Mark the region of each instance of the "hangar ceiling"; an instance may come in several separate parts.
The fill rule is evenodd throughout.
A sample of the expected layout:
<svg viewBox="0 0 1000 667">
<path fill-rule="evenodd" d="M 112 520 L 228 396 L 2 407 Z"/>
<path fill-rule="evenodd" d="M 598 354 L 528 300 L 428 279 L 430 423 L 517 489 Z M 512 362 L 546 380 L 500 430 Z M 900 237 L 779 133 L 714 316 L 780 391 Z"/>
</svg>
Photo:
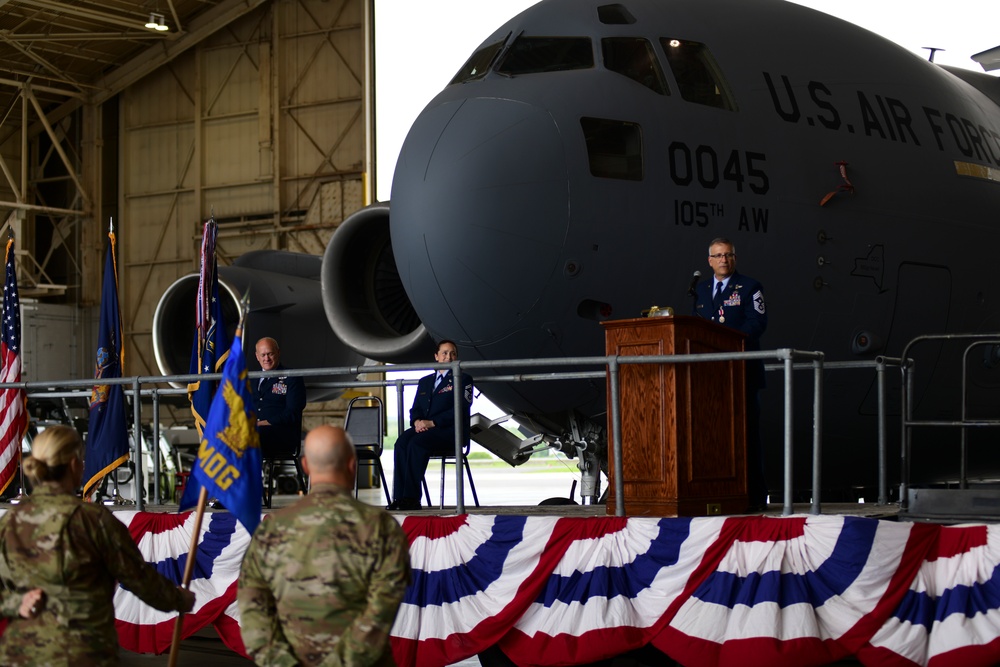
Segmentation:
<svg viewBox="0 0 1000 667">
<path fill-rule="evenodd" d="M 19 247 L 34 247 L 35 224 L 24 225 L 25 214 L 38 213 L 53 217 L 45 242 L 56 245 L 68 239 L 65 232 L 81 218 L 94 213 L 94 182 L 85 184 L 81 166 L 85 159 L 73 150 L 80 144 L 79 125 L 71 129 L 66 118 L 86 105 L 96 107 L 230 23 L 259 7 L 265 0 L 140 0 L 0 0 L 0 148 L 0 210 L 12 229 L 28 234 Z M 63 286 L 55 284 L 46 276 L 46 257 L 52 256 L 51 245 L 43 257 L 25 252 L 24 291 L 27 297 L 58 293 Z M 73 193 L 53 198 L 43 183 L 66 180 Z M 40 149 L 34 140 L 40 135 L 48 135 Z M 145 27 L 150 22 L 167 30 Z"/>
<path fill-rule="evenodd" d="M 21 85 L 30 83 L 37 99 L 45 109 L 74 100 L 88 100 L 99 103 L 120 92 L 123 88 L 197 43 L 223 26 L 257 7 L 262 0 L 224 0 L 220 3 L 201 0 L 146 0 L 139 2 L 127 0 L 0 0 L 0 69 L 3 79 L 0 89 L 0 105 L 5 123 L 18 118 L 15 102 Z M 152 14 L 169 29 L 165 31 L 145 27 Z"/>
<path fill-rule="evenodd" d="M 108 218 L 113 218 L 118 239 L 119 281 L 130 373 L 157 373 L 150 346 L 151 315 L 159 296 L 175 280 L 197 269 L 201 223 L 212 214 L 220 222 L 219 263 L 260 248 L 320 253 L 339 221 L 365 203 L 366 71 L 365 17 L 368 0 L 0 0 L 0 234 L 7 224 L 17 235 L 18 279 L 22 295 L 80 310 L 88 331 L 99 300 Z M 162 15 L 167 32 L 145 28 L 151 14 Z M 93 360 L 83 359 L 84 374 Z"/>
</svg>

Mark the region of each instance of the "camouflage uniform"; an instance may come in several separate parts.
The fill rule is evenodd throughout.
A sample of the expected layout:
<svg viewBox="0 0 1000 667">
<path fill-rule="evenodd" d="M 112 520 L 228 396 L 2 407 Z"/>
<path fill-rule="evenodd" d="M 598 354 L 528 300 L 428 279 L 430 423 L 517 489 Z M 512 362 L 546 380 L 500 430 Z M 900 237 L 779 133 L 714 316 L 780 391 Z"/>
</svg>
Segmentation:
<svg viewBox="0 0 1000 667">
<path fill-rule="evenodd" d="M 144 560 L 126 527 L 103 506 L 83 502 L 50 482 L 36 486 L 30 498 L 0 517 L 0 613 L 11 620 L 0 642 L 0 666 L 31 665 L 86 667 L 118 664 L 118 637 L 115 627 L 113 597 L 118 581 L 151 606 L 166 612 L 184 605 L 180 590 Z M 35 619 L 22 619 L 17 614 L 23 594 L 33 588 L 43 588 L 47 597 L 46 609 Z"/>
<path fill-rule="evenodd" d="M 349 491 L 332 484 L 316 484 L 304 499 L 263 519 L 243 559 L 238 594 L 242 637 L 248 652 L 258 665 L 270 667 L 289 665 L 362 667 L 395 665 L 389 643 L 389 634 L 410 577 L 408 542 L 398 523 L 384 510 L 358 502 Z"/>
</svg>

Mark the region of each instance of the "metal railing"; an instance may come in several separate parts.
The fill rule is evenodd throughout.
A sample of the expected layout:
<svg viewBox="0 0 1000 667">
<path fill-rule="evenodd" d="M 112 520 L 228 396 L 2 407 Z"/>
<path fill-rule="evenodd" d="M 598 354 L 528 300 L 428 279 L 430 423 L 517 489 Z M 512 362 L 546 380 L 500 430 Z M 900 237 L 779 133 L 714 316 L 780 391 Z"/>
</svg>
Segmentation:
<svg viewBox="0 0 1000 667">
<path fill-rule="evenodd" d="M 784 380 L 783 481 L 782 514 L 793 513 L 793 483 L 794 371 L 813 370 L 812 476 L 811 514 L 821 513 L 821 472 L 823 400 L 822 383 L 824 370 L 874 369 L 878 379 L 878 454 L 879 504 L 888 504 L 886 448 L 885 384 L 884 375 L 887 367 L 900 364 L 898 359 L 880 357 L 870 362 L 825 362 L 823 352 L 784 348 L 769 351 L 647 356 L 607 356 L 455 362 L 448 364 L 409 364 L 307 369 L 282 369 L 281 375 L 295 377 L 385 375 L 383 380 L 323 381 L 321 387 L 349 389 L 394 387 L 397 394 L 397 420 L 400 433 L 405 429 L 403 388 L 418 383 L 415 379 L 390 378 L 403 372 L 450 369 L 455 377 L 460 377 L 463 370 L 474 376 L 477 369 L 529 369 L 574 367 L 574 370 L 484 376 L 475 380 L 478 385 L 499 382 L 530 382 L 575 379 L 607 379 L 610 391 L 610 418 L 616 515 L 625 516 L 621 429 L 620 370 L 622 365 L 705 363 L 738 360 L 777 360 L 779 364 L 764 366 L 767 371 L 782 370 Z M 133 480 L 136 508 L 144 510 L 142 412 L 143 398 L 149 398 L 152 406 L 152 442 L 157 449 L 160 441 L 159 406 L 161 396 L 186 395 L 186 389 L 161 385 L 185 385 L 198 380 L 219 380 L 222 373 L 166 376 L 136 376 L 101 380 L 101 384 L 118 384 L 127 386 L 126 397 L 140 396 L 140 401 L 133 400 L 133 440 L 136 456 Z M 26 390 L 29 398 L 88 397 L 93 379 L 37 382 L 0 383 L 0 388 L 20 387 Z M 154 503 L 161 504 L 159 451 L 151 455 Z M 465 513 L 464 490 L 461 466 L 456 466 L 456 513 Z M 455 447 L 459 460 L 465 445 L 461 431 L 456 428 Z M 276 375 L 272 372 L 255 371 L 247 374 L 252 379 Z M 454 393 L 454 409 L 461 411 L 462 391 Z M 52 388 L 66 389 L 83 388 L 88 390 L 53 392 Z M 576 370 L 594 366 L 594 371 Z"/>
<path fill-rule="evenodd" d="M 876 373 L 876 388 L 877 410 L 876 418 L 877 440 L 876 458 L 877 462 L 878 505 L 890 505 L 889 494 L 888 469 L 887 397 L 886 374 L 890 368 L 899 368 L 902 362 L 901 358 L 893 357 L 877 356 L 873 361 L 856 361 L 824 362 L 823 367 L 824 373 L 828 371 L 871 370 Z M 785 370 L 783 365 L 765 365 L 765 370 L 769 372 Z M 794 364 L 794 370 L 807 370 L 812 368 L 812 364 Z M 813 470 L 814 479 L 818 471 Z"/>
<path fill-rule="evenodd" d="M 901 399 L 902 433 L 900 482 L 900 509 L 905 512 L 908 508 L 909 498 L 912 436 L 914 428 L 931 427 L 956 427 L 960 429 L 959 457 L 959 489 L 968 489 L 968 433 L 970 429 L 1000 427 L 1000 419 L 969 419 L 967 414 L 969 353 L 976 347 L 985 346 L 1000 347 L 1000 333 L 980 334 L 945 334 L 920 336 L 911 340 L 903 350 L 902 358 L 910 361 L 901 365 L 902 377 Z M 911 349 L 918 345 L 931 342 L 945 342 L 950 341 L 971 341 L 965 348 L 961 356 L 959 420 L 914 420 L 914 381 L 916 366 L 910 355 Z"/>
</svg>

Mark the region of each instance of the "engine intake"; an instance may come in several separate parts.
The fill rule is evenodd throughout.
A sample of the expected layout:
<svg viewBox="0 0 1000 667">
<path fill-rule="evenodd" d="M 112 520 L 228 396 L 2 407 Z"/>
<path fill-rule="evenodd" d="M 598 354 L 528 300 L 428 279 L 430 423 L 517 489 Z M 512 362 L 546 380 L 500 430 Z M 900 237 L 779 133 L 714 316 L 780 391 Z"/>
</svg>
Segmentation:
<svg viewBox="0 0 1000 667">
<path fill-rule="evenodd" d="M 375 360 L 398 363 L 428 361 L 434 354 L 434 344 L 415 311 L 405 291 L 395 262 L 390 237 L 388 203 L 377 203 L 354 213 L 342 223 L 328 245 L 322 261 L 323 304 L 330 327 L 346 345 L 367 357 Z"/>
<path fill-rule="evenodd" d="M 247 316 L 244 333 L 244 348 L 249 370 L 257 369 L 254 351 L 255 341 L 264 336 L 274 337 L 281 346 L 282 364 L 290 368 L 333 367 L 352 367 L 364 365 L 364 357 L 340 343 L 329 332 L 323 312 L 320 279 L 321 259 L 315 256 L 281 251 L 256 251 L 240 256 L 231 267 L 219 267 L 220 289 L 224 319 L 231 338 L 238 322 L 240 295 L 250 292 L 250 311 Z M 156 308 L 153 321 L 153 344 L 156 361 L 161 372 L 167 375 L 188 373 L 195 325 L 195 302 L 199 279 L 198 274 L 190 274 L 179 279 L 166 290 Z M 309 401 L 327 400 L 339 396 L 343 389 L 321 386 L 325 383 L 353 379 L 347 375 L 305 378 Z"/>
</svg>

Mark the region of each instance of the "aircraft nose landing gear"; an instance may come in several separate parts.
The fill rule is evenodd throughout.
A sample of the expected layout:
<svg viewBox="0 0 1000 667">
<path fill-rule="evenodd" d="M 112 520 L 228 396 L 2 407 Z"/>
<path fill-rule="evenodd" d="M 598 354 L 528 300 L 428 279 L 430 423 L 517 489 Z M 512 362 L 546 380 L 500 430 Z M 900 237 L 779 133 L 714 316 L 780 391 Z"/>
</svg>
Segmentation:
<svg viewBox="0 0 1000 667">
<path fill-rule="evenodd" d="M 571 458 L 577 457 L 577 467 L 581 474 L 580 485 L 581 504 L 586 505 L 598 504 L 601 500 L 601 481 L 600 476 L 603 469 L 602 459 L 606 459 L 606 447 L 602 434 L 594 429 L 589 429 L 585 436 L 575 415 L 571 415 L 569 419 L 569 432 L 564 434 L 554 442 L 554 446 Z"/>
</svg>

